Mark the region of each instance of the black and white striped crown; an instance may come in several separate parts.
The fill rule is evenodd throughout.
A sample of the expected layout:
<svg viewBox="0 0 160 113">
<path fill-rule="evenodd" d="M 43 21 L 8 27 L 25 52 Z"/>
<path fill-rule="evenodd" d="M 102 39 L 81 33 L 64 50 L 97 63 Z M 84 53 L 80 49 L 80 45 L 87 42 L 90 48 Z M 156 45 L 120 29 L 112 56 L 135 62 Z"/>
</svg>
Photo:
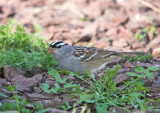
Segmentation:
<svg viewBox="0 0 160 113">
<path fill-rule="evenodd" d="M 54 41 L 56 42 L 52 42 L 50 45 L 50 47 L 55 48 L 60 48 L 65 45 L 69 45 L 67 43 L 60 41 Z"/>
</svg>

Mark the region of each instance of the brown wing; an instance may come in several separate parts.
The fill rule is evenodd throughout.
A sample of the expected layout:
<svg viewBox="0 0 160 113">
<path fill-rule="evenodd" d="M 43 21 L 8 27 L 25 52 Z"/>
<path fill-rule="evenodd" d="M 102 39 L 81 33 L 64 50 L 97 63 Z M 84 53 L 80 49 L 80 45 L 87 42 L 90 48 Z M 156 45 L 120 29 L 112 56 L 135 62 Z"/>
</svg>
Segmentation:
<svg viewBox="0 0 160 113">
<path fill-rule="evenodd" d="M 83 62 L 85 62 L 88 58 L 88 61 L 91 57 L 92 59 L 92 55 L 93 57 L 96 53 L 97 55 L 97 49 L 93 47 L 86 47 L 78 46 L 73 47 L 75 48 L 75 50 L 73 54 L 77 57 L 80 57 L 82 63 Z"/>
<path fill-rule="evenodd" d="M 93 47 L 89 47 L 75 46 L 75 48 L 74 46 L 75 50 L 73 54 L 77 57 L 80 57 L 81 62 L 86 62 L 91 60 L 92 59 L 98 59 L 99 61 L 102 60 L 102 61 L 106 61 L 110 59 L 110 60 L 117 57 L 125 55 L 136 54 L 143 54 L 139 52 L 118 52 L 112 51 L 101 49 L 100 49 Z"/>
<path fill-rule="evenodd" d="M 74 46 L 75 50 L 73 54 L 77 57 L 80 57 L 81 61 L 82 62 L 86 62 L 91 60 L 92 59 L 100 59 L 98 60 L 103 59 L 105 59 L 103 58 L 108 57 L 115 53 L 116 52 L 100 49 L 98 49 L 93 47 L 89 47 L 75 46 L 75 48 Z"/>
</svg>

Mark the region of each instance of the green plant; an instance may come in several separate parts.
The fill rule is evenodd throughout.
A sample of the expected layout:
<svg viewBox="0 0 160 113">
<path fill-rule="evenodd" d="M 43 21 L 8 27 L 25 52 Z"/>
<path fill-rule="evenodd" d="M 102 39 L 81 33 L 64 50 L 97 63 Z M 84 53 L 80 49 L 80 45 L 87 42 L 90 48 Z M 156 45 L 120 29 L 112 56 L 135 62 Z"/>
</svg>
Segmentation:
<svg viewBox="0 0 160 113">
<path fill-rule="evenodd" d="M 41 87 L 44 92 L 51 93 L 56 93 L 56 94 L 60 92 L 76 92 L 78 93 L 84 90 L 85 89 L 78 84 L 73 84 L 73 81 L 68 83 L 66 82 L 70 77 L 75 76 L 73 73 L 69 73 L 69 76 L 63 79 L 62 80 L 60 75 L 56 70 L 52 69 L 48 71 L 49 75 L 53 76 L 57 82 L 57 83 L 54 84 L 55 87 L 51 89 L 50 90 L 50 86 L 46 83 L 43 83 Z M 63 87 L 60 87 L 59 83 L 62 84 L 64 84 Z M 68 90 L 69 89 L 71 90 Z"/>
<path fill-rule="evenodd" d="M 93 43 L 89 42 L 91 43 L 88 43 L 87 47 L 92 47 L 93 45 Z"/>
<path fill-rule="evenodd" d="M 10 103 L 8 102 L 4 103 L 1 107 L 0 105 L 0 109 L 3 111 L 12 110 L 18 110 L 19 113 L 30 113 L 30 110 L 24 107 L 28 104 L 31 104 L 35 106 L 34 112 L 35 111 L 37 113 L 43 113 L 49 110 L 50 109 L 44 109 L 42 104 L 40 102 L 32 104 L 32 103 L 27 102 L 25 98 L 23 98 L 20 96 L 18 96 L 17 92 L 18 84 L 15 85 L 17 86 L 7 86 L 6 88 L 7 90 L 12 92 L 13 94 L 13 96 L 9 98 L 12 100 L 15 100 L 15 102 L 10 102 Z M 9 96 L 4 96 L 7 97 Z"/>
<path fill-rule="evenodd" d="M 55 107 L 57 108 L 61 108 L 66 111 L 72 108 L 67 101 L 63 104 L 65 105 L 57 106 Z"/>
<path fill-rule="evenodd" d="M 34 28 L 37 34 L 38 33 L 44 31 L 44 30 L 39 24 L 35 24 L 34 27 Z"/>
<path fill-rule="evenodd" d="M 134 61 L 135 62 L 139 61 L 142 62 L 146 62 L 151 60 L 152 56 L 151 54 L 146 54 L 142 55 L 136 55 L 135 57 L 123 56 L 123 59 L 126 60 L 130 61 L 130 62 Z"/>
<path fill-rule="evenodd" d="M 74 82 L 67 83 L 67 79 L 70 78 L 68 77 L 64 79 L 61 79 L 60 75 L 57 74 L 59 73 L 54 70 L 55 71 L 48 72 L 52 75 L 54 75 L 54 77 L 57 82 L 54 88 L 50 89 L 48 84 L 43 84 L 42 87 L 43 91 L 47 92 L 48 93 L 56 93 L 56 94 L 60 92 L 70 92 L 71 94 L 71 98 L 79 97 L 79 100 L 77 100 L 77 103 L 83 103 L 94 104 L 95 108 L 97 111 L 97 113 L 101 113 L 103 112 L 107 113 L 109 108 L 112 109 L 113 106 L 117 107 L 126 111 L 130 111 L 128 109 L 124 108 L 126 105 L 132 105 L 135 109 L 139 109 L 139 108 L 144 111 L 153 108 L 146 105 L 146 102 L 151 101 L 145 97 L 146 92 L 149 91 L 145 86 L 144 88 L 144 83 L 143 78 L 146 77 L 153 79 L 153 72 L 157 71 L 159 67 L 149 67 L 145 69 L 146 68 L 140 67 L 136 67 L 135 70 L 136 73 L 130 72 L 126 73 L 130 76 L 131 76 L 131 80 L 126 82 L 124 82 L 123 86 L 121 89 L 117 88 L 117 84 L 115 83 L 114 78 L 116 75 L 120 66 L 118 65 L 117 65 L 114 70 L 107 69 L 104 77 L 103 78 L 102 76 L 100 80 L 96 80 L 89 74 L 89 72 L 87 76 L 80 76 L 76 74 L 72 73 L 68 73 L 71 78 L 72 75 L 73 76 L 77 77 L 88 84 L 88 88 L 85 88 L 79 85 L 75 84 L 72 83 Z M 60 87 L 59 83 L 64 84 L 63 87 Z M 144 92 L 139 92 L 139 91 L 143 91 Z M 90 77 L 88 78 L 85 77 Z"/>
<path fill-rule="evenodd" d="M 145 34 L 137 33 L 135 34 L 135 38 L 136 38 L 141 42 L 145 42 L 141 39 L 143 39 L 148 35 L 144 33 Z"/>
<path fill-rule="evenodd" d="M 0 93 L 0 97 L 6 97 L 7 99 L 8 96 L 2 93 Z"/>
<path fill-rule="evenodd" d="M 83 17 L 79 19 L 82 21 L 86 21 L 90 20 L 86 17 Z"/>
<path fill-rule="evenodd" d="M 156 32 L 156 26 L 154 22 L 151 26 L 141 29 L 140 30 L 138 33 L 136 33 L 134 37 L 137 38 L 140 42 L 144 42 L 144 40 L 143 40 L 148 34 L 146 33 L 158 34 L 157 30 Z"/>
<path fill-rule="evenodd" d="M 51 54 L 50 55 L 47 51 L 49 44 L 44 42 L 43 40 L 36 37 L 35 36 L 34 34 L 27 34 L 25 33 L 25 29 L 22 25 L 18 24 L 15 32 L 11 33 L 12 28 L 15 23 L 14 21 L 9 21 L 7 25 L 4 25 L 0 26 L 0 58 L 1 60 L 0 67 L 7 65 L 14 66 L 22 68 L 20 69 L 28 70 L 32 69 L 33 66 L 37 67 L 41 67 L 47 69 L 55 67 L 57 64 L 57 63 Z"/>
<path fill-rule="evenodd" d="M 44 43 L 44 40 L 40 39 L 38 34 L 37 33 L 31 34 L 26 34 L 25 32 L 25 28 L 21 25 L 16 23 L 18 22 L 15 21 L 10 21 L 5 25 L 1 25 L 0 28 L 0 68 L 5 65 L 15 66 L 20 68 L 24 70 L 31 70 L 33 66 L 34 67 L 41 67 L 45 69 L 49 69 L 57 66 L 57 63 L 51 54 L 50 55 L 47 51 L 49 45 L 48 43 Z M 17 84 L 15 88 L 15 86 L 10 86 L 6 87 L 7 89 L 13 93 L 13 97 L 9 98 L 9 97 L 1 93 L 0 92 L 0 96 L 14 100 L 16 102 L 10 103 L 5 103 L 0 107 L 3 111 L 8 110 L 16 109 L 19 112 L 27 113 L 30 112 L 29 109 L 27 109 L 26 110 L 25 105 L 30 104 L 32 103 L 27 102 L 25 98 L 20 97 L 17 93 L 17 86 L 18 88 Z M 35 112 L 36 111 L 39 113 L 47 111 L 45 110 L 47 109 L 43 109 L 43 107 L 41 103 L 36 103 L 38 104 L 34 104 L 35 108 Z M 16 30 L 14 32 L 13 30 L 13 26 L 16 26 Z M 37 30 L 40 32 L 39 26 L 38 25 Z"/>
</svg>

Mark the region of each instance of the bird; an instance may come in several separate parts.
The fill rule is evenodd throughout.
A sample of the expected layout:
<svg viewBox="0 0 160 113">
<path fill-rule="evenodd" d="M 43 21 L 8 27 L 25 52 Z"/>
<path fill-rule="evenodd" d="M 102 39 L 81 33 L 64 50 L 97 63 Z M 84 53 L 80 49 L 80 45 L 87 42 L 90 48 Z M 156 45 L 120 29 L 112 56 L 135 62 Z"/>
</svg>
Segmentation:
<svg viewBox="0 0 160 113">
<path fill-rule="evenodd" d="M 103 68 L 107 65 L 107 63 L 115 59 L 124 55 L 137 54 L 143 54 L 140 52 L 121 52 L 111 51 L 104 49 L 94 47 L 76 46 L 72 46 L 62 41 L 53 41 L 49 46 L 48 53 L 51 53 L 55 58 L 58 63 L 58 64 L 62 69 L 67 70 L 72 72 L 76 72 L 83 75 L 86 75 L 86 71 L 90 71 L 92 74 L 96 74 L 97 71 Z"/>
</svg>

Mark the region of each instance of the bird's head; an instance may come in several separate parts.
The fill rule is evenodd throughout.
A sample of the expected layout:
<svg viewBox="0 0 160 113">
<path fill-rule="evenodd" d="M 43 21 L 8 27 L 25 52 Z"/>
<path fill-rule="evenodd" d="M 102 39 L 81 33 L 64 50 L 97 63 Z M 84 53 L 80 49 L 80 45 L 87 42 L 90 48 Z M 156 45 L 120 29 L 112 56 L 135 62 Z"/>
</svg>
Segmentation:
<svg viewBox="0 0 160 113">
<path fill-rule="evenodd" d="M 71 46 L 66 43 L 61 41 L 54 41 L 56 42 L 52 42 L 49 47 L 48 52 L 49 53 L 53 53 L 51 54 L 56 53 L 60 53 L 64 51 L 66 50 L 64 49 L 68 48 L 65 46 Z"/>
</svg>

